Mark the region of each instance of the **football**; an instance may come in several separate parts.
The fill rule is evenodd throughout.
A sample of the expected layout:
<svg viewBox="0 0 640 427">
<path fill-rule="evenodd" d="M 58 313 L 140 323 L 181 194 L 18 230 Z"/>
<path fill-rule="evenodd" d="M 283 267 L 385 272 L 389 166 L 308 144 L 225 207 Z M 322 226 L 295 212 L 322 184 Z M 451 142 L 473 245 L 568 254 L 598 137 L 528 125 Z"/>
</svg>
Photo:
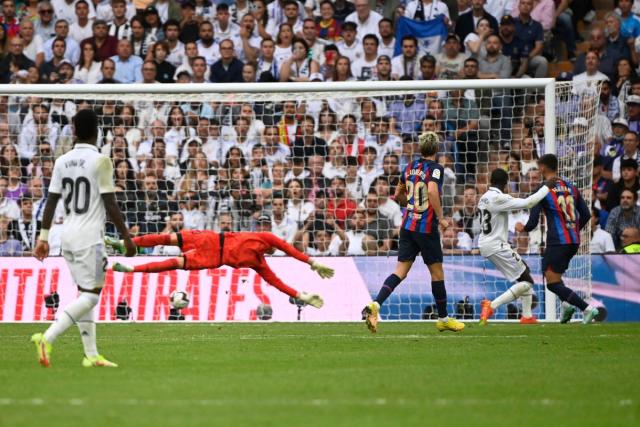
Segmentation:
<svg viewBox="0 0 640 427">
<path fill-rule="evenodd" d="M 174 291 L 170 297 L 170 302 L 172 307 L 177 309 L 181 309 L 187 307 L 189 303 L 189 297 L 187 293 L 183 291 Z"/>
</svg>

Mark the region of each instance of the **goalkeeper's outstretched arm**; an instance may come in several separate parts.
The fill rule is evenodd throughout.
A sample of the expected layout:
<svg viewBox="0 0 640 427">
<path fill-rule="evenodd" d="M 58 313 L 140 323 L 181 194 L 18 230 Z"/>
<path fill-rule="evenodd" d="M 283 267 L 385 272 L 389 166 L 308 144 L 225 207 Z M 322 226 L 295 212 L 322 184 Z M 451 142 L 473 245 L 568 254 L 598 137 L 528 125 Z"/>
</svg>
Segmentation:
<svg viewBox="0 0 640 427">
<path fill-rule="evenodd" d="M 299 251 L 294 247 L 271 233 L 260 233 L 261 238 L 270 245 L 297 259 L 310 265 L 312 270 L 317 272 L 322 278 L 331 278 L 334 274 L 334 270 L 329 267 L 323 265 L 312 259 L 307 255 Z"/>
</svg>

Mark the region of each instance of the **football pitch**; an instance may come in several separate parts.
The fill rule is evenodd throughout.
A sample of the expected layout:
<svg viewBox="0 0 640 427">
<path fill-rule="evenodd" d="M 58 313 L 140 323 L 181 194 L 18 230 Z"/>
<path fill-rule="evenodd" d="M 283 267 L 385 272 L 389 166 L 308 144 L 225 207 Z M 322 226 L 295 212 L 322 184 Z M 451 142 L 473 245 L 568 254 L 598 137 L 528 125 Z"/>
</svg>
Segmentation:
<svg viewBox="0 0 640 427">
<path fill-rule="evenodd" d="M 39 367 L 29 336 L 44 329 L 46 325 L 0 324 L 0 426 L 253 426 L 418 426 L 640 426 L 640 324 L 622 323 L 522 326 L 515 324 L 491 324 L 484 328 L 468 322 L 466 330 L 459 334 L 437 332 L 433 323 L 381 323 L 379 333 L 372 336 L 362 324 L 349 323 L 163 324 L 127 324 L 98 325 L 98 347 L 106 357 L 120 364 L 118 369 L 83 368 L 81 344 L 75 327 L 56 342 L 49 370 Z"/>
</svg>

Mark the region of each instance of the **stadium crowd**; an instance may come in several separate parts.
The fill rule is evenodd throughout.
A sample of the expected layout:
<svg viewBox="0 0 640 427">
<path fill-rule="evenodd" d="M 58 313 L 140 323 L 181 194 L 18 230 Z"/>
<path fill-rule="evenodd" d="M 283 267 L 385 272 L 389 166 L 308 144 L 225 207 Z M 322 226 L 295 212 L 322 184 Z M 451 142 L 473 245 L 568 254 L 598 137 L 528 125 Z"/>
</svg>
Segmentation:
<svg viewBox="0 0 640 427">
<path fill-rule="evenodd" d="M 498 166 L 509 170 L 511 193 L 526 196 L 542 183 L 535 161 L 544 151 L 544 95 L 535 90 L 475 89 L 406 94 L 402 96 L 316 99 L 238 100 L 207 102 L 130 100 L 52 99 L 21 96 L 0 96 L 0 255 L 29 254 L 34 246 L 55 158 L 72 147 L 70 120 L 78 109 L 95 108 L 102 120 L 98 147 L 112 157 L 118 198 L 132 233 L 173 232 L 183 229 L 208 229 L 234 231 L 269 230 L 312 255 L 390 254 L 395 250 L 403 211 L 392 198 L 402 169 L 417 155 L 416 142 L 421 131 L 436 131 L 442 141 L 439 162 L 445 167 L 444 208 L 454 225 L 442 234 L 445 253 L 474 253 L 482 225 L 476 202 L 488 187 L 488 173 Z M 635 73 L 640 59 L 640 2 L 623 0 L 598 23 L 590 0 L 353 0 L 276 0 L 272 1 L 148 0 L 3 0 L 0 21 L 0 82 L 20 84 L 146 83 L 214 83 L 527 78 L 548 76 L 549 63 L 563 58 L 574 63 L 573 73 L 561 73 L 558 80 L 573 81 L 570 91 L 556 107 L 568 156 L 576 155 L 576 147 L 594 147 L 592 253 L 640 250 L 640 220 L 638 164 L 640 121 L 640 80 Z M 444 22 L 446 35 L 435 45 L 419 35 L 397 32 L 401 20 Z M 527 235 L 515 233 L 515 222 L 526 222 L 528 212 L 514 212 L 510 220 L 513 244 L 520 253 L 539 253 L 542 230 Z M 584 52 L 577 48 L 579 22 L 593 23 Z M 55 225 L 50 238 L 52 253 L 59 254 Z M 173 256 L 172 248 L 158 248 L 154 253 Z M 65 206 L 61 203 L 55 221 L 61 223 Z"/>
</svg>

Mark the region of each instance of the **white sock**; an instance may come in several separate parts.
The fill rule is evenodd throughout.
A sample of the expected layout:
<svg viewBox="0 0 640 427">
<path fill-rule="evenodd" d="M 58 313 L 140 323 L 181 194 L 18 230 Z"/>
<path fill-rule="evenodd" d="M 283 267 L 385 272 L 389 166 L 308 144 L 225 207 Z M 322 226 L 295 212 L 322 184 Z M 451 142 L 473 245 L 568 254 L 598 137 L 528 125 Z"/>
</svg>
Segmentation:
<svg viewBox="0 0 640 427">
<path fill-rule="evenodd" d="M 95 307 L 83 315 L 83 316 L 77 323 L 84 349 L 84 352 L 87 357 L 94 357 L 98 355 L 96 340 L 96 326 L 94 320 Z"/>
<path fill-rule="evenodd" d="M 58 315 L 58 319 L 45 331 L 44 337 L 49 343 L 53 343 L 57 338 L 86 313 L 96 306 L 99 300 L 99 296 L 93 293 L 81 292 L 79 296 L 65 308 L 63 312 Z"/>
<path fill-rule="evenodd" d="M 449 317 L 447 316 L 443 318 L 439 318 L 439 321 L 441 321 L 445 323 L 449 321 Z"/>
<path fill-rule="evenodd" d="M 532 300 L 533 302 L 532 294 L 528 294 L 530 295 L 524 295 L 521 297 L 522 305 L 522 316 L 528 318 L 532 317 Z"/>
<path fill-rule="evenodd" d="M 594 309 L 595 307 L 590 304 L 585 308 L 584 312 L 586 312 Z"/>
<path fill-rule="evenodd" d="M 527 293 L 531 288 L 531 284 L 527 282 L 518 282 L 510 287 L 507 291 L 502 294 L 492 301 L 490 305 L 493 310 L 500 306 L 508 303 L 513 301 L 517 298 Z"/>
</svg>

